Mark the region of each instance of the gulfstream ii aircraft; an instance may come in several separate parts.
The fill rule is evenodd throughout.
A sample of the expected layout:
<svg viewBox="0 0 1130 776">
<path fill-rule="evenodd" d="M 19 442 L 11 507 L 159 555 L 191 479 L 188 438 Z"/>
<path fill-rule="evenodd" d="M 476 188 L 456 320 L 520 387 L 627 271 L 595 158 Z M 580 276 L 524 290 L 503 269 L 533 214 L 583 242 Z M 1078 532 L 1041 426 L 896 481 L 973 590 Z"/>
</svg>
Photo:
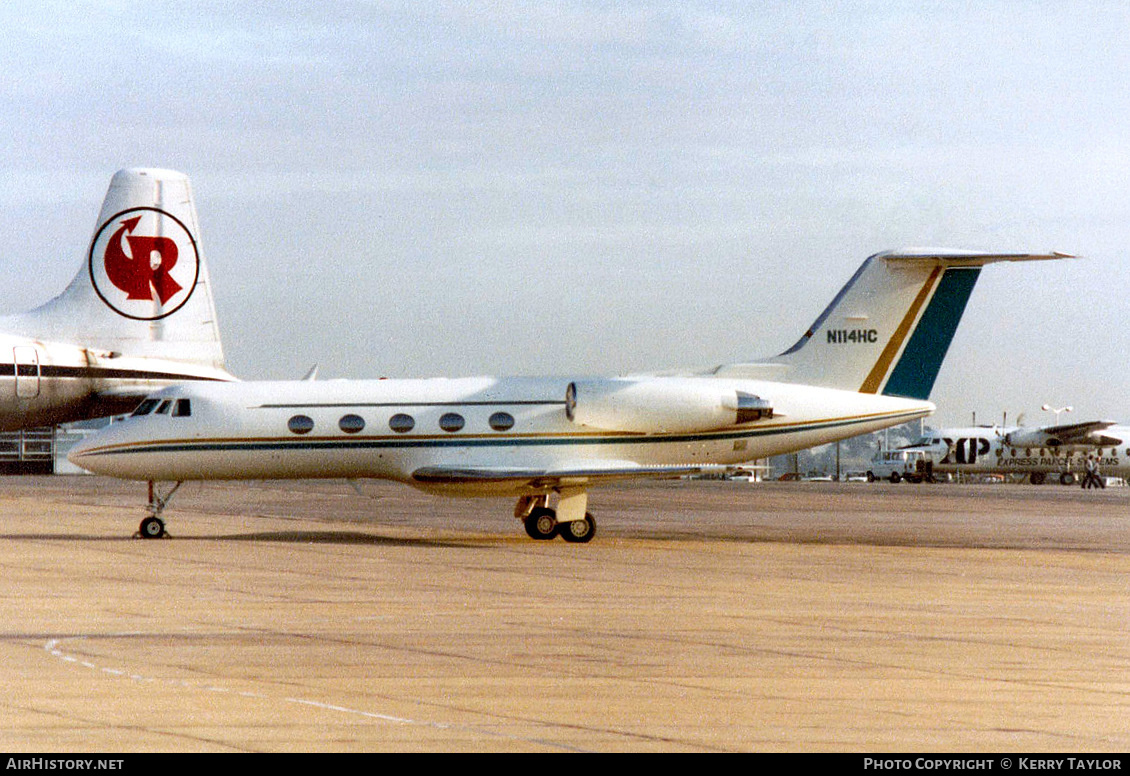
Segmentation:
<svg viewBox="0 0 1130 776">
<path fill-rule="evenodd" d="M 1084 470 L 1087 456 L 1095 457 L 1102 475 L 1130 477 L 1130 427 L 1104 420 L 1037 427 L 976 426 L 931 430 L 903 450 L 920 450 L 932 464 L 933 471 L 938 473 L 993 474 L 1025 474 L 1033 484 L 1042 484 L 1050 474 L 1058 474 L 1062 484 L 1072 484 Z"/>
<path fill-rule="evenodd" d="M 515 497 L 515 513 L 533 539 L 591 540 L 597 525 L 586 509 L 589 488 L 632 478 L 673 478 L 827 443 L 928 416 L 935 407 L 926 401 L 981 267 L 990 262 L 1057 258 L 1061 256 L 919 249 L 880 253 L 869 258 L 792 348 L 773 358 L 679 373 L 617 377 L 407 379 L 196 384 L 172 387 L 146 398 L 130 417 L 95 434 L 71 451 L 70 461 L 94 472 L 150 482 L 149 516 L 142 521 L 140 535 L 152 538 L 166 533 L 161 514 L 173 492 L 184 480 L 288 478 L 386 478 L 440 495 Z M 162 496 L 155 482 L 177 483 Z"/>
<path fill-rule="evenodd" d="M 74 279 L 60 296 L 28 312 L 0 318 L 0 406 L 0 430 L 11 430 L 79 420 L 131 411 L 144 396 L 165 385 L 186 380 L 222 381 L 235 379 L 223 369 L 223 357 L 206 266 L 199 246 L 196 214 L 188 178 L 181 173 L 155 169 L 127 169 L 113 175 L 86 258 Z"/>
</svg>

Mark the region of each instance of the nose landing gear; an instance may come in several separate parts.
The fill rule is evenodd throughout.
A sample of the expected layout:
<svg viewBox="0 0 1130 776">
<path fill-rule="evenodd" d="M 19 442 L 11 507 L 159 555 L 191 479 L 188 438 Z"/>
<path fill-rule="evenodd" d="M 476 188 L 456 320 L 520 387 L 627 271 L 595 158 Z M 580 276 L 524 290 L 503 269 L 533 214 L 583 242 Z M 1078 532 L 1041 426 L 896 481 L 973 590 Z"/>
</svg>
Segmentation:
<svg viewBox="0 0 1130 776">
<path fill-rule="evenodd" d="M 147 506 L 150 515 L 143 519 L 140 524 L 136 536 L 147 539 L 163 538 L 168 536 L 165 523 L 161 517 L 161 514 L 183 482 L 176 482 L 166 494 L 162 495 L 159 491 L 158 485 L 153 481 L 148 481 L 148 494 L 149 500 Z"/>
</svg>

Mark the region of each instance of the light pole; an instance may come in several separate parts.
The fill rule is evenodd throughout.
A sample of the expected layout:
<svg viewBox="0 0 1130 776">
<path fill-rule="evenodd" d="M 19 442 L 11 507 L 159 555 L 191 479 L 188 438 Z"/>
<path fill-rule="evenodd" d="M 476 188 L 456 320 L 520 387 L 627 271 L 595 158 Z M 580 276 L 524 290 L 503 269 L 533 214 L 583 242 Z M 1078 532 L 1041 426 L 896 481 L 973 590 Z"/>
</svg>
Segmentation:
<svg viewBox="0 0 1130 776">
<path fill-rule="evenodd" d="M 1067 406 L 1059 408 L 1054 408 L 1048 404 L 1043 404 L 1041 410 L 1048 411 L 1055 413 L 1056 423 L 1057 426 L 1059 422 L 1059 416 L 1061 412 L 1069 412 L 1073 411 L 1073 406 Z"/>
</svg>

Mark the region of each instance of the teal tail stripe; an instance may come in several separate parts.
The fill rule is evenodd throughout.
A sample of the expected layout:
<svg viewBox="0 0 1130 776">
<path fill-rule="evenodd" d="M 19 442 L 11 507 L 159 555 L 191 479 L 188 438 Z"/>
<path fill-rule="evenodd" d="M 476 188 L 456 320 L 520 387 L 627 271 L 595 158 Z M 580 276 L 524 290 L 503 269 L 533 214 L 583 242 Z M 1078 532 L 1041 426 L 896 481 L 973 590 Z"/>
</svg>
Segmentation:
<svg viewBox="0 0 1130 776">
<path fill-rule="evenodd" d="M 885 395 L 924 400 L 928 398 L 979 274 L 980 268 L 951 268 L 946 270 L 933 297 L 930 301 L 883 391 Z"/>
</svg>

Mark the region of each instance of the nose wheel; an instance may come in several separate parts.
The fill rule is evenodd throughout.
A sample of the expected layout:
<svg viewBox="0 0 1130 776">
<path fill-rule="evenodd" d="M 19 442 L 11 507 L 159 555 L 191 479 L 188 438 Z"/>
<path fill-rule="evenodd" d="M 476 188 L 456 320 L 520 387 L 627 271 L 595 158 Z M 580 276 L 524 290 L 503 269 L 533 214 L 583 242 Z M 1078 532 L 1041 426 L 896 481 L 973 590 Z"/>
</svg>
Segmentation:
<svg viewBox="0 0 1130 776">
<path fill-rule="evenodd" d="M 139 526 L 139 535 L 143 538 L 160 538 L 166 535 L 165 525 L 164 521 L 156 517 L 151 516 L 143 519 Z"/>
<path fill-rule="evenodd" d="M 182 483 L 177 481 L 166 494 L 161 494 L 155 482 L 149 480 L 148 485 L 149 500 L 147 506 L 149 516 L 141 521 L 136 536 L 146 539 L 156 539 L 168 536 L 165 523 L 160 516 Z"/>
</svg>

